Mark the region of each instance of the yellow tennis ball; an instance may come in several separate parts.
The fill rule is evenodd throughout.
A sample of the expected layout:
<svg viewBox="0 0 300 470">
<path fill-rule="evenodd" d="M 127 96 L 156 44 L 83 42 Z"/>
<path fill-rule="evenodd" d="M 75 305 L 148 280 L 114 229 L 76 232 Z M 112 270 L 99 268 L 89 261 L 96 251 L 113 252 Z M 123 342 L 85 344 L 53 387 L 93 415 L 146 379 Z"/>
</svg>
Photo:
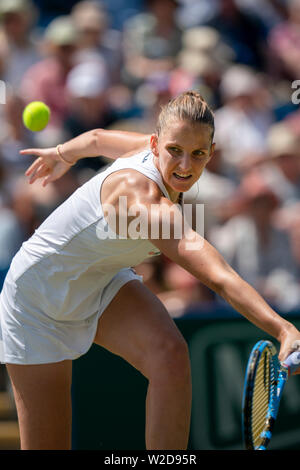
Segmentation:
<svg viewBox="0 0 300 470">
<path fill-rule="evenodd" d="M 36 132 L 43 130 L 47 125 L 49 121 L 50 115 L 50 110 L 48 106 L 44 103 L 39 101 L 33 101 L 26 106 L 23 112 L 23 122 L 26 127 L 30 130 Z"/>
</svg>

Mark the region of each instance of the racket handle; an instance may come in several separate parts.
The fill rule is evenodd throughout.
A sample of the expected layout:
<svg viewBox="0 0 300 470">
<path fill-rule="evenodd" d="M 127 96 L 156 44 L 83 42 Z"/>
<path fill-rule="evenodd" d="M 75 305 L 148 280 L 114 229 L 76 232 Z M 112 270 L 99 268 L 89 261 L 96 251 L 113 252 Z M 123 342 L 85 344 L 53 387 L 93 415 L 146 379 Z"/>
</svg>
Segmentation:
<svg viewBox="0 0 300 470">
<path fill-rule="evenodd" d="M 283 364 L 289 369 L 289 373 L 290 375 L 296 372 L 300 367 L 300 351 L 296 351 L 292 353 L 284 360 Z"/>
</svg>

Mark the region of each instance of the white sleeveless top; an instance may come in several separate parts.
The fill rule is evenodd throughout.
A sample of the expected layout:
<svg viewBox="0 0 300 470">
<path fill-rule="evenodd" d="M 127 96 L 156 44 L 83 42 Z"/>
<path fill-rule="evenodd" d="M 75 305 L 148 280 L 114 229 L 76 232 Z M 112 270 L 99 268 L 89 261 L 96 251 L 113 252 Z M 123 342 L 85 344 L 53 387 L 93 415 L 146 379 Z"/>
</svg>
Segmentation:
<svg viewBox="0 0 300 470">
<path fill-rule="evenodd" d="M 103 215 L 100 197 L 101 185 L 109 174 L 124 169 L 134 169 L 154 181 L 166 197 L 170 199 L 159 172 L 153 161 L 153 154 L 148 150 L 128 158 L 119 158 L 104 171 L 98 174 L 78 189 L 44 221 L 29 240 L 25 242 L 12 261 L 10 269 L 10 277 L 15 282 L 17 295 L 22 296 L 22 305 L 32 304 L 33 299 L 42 299 L 40 307 L 46 315 L 61 320 L 74 320 L 87 318 L 98 310 L 102 290 L 121 268 L 136 266 L 148 257 L 160 254 L 159 250 L 147 240 L 143 239 L 136 240 L 105 237 L 101 237 L 101 233 L 111 231 Z"/>
</svg>

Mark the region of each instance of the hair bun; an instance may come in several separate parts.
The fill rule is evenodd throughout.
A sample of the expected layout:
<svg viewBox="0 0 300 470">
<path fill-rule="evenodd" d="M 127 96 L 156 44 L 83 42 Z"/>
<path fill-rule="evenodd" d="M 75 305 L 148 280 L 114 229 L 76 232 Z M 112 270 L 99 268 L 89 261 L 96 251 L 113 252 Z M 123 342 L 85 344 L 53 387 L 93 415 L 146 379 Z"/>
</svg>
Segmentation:
<svg viewBox="0 0 300 470">
<path fill-rule="evenodd" d="M 201 94 L 194 90 L 190 90 L 184 92 L 172 99 L 164 106 L 163 106 L 158 118 L 157 127 L 157 134 L 159 135 L 163 129 L 175 119 L 196 123 L 207 124 L 212 128 L 212 139 L 214 134 L 214 114 Z"/>
</svg>

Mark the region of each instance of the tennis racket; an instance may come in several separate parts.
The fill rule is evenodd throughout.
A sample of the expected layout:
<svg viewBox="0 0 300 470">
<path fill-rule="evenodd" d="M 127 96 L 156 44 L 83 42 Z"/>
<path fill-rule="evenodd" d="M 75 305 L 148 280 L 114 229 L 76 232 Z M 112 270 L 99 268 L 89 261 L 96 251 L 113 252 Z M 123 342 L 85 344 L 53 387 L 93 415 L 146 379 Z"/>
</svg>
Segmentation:
<svg viewBox="0 0 300 470">
<path fill-rule="evenodd" d="M 243 433 L 245 446 L 247 450 L 266 450 L 272 436 L 275 421 L 277 417 L 280 401 L 284 387 L 290 375 L 294 373 L 300 366 L 300 351 L 296 351 L 289 355 L 283 364 L 279 361 L 274 344 L 270 341 L 264 340 L 260 340 L 253 348 L 248 361 L 244 385 L 243 402 Z"/>
</svg>

